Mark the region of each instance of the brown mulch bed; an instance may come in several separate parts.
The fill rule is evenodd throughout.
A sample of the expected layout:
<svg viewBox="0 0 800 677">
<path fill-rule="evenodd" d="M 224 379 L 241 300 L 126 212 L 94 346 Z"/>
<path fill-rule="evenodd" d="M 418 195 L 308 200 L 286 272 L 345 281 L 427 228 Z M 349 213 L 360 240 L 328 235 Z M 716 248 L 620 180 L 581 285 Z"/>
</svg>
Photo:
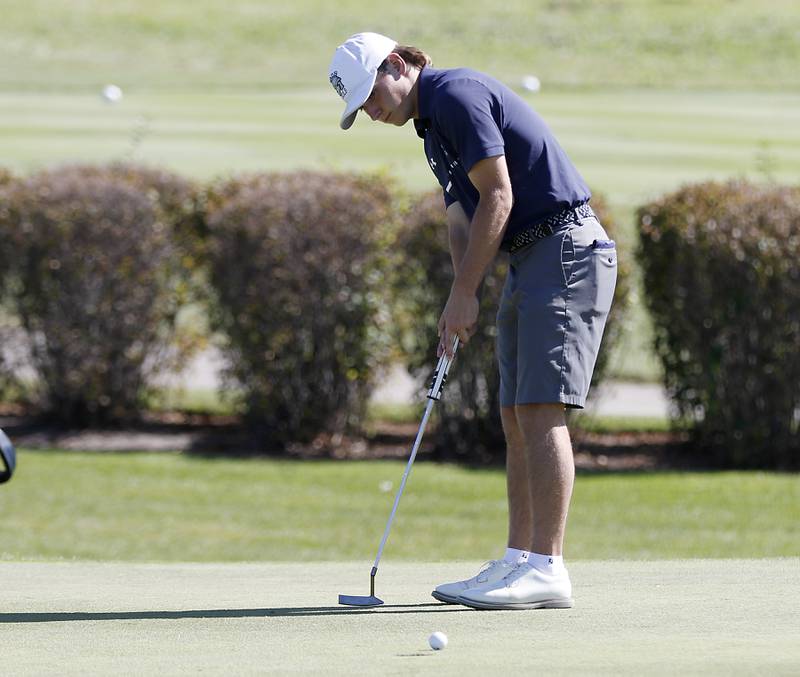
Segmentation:
<svg viewBox="0 0 800 677">
<path fill-rule="evenodd" d="M 345 460 L 364 459 L 407 459 L 418 429 L 418 423 L 382 423 L 374 425 L 367 437 L 351 438 L 338 435 L 319 436 L 311 443 L 290 445 L 288 449 L 273 453 L 256 444 L 234 418 L 203 415 L 169 414 L 156 415 L 134 426 L 117 429 L 66 429 L 41 423 L 20 413 L 5 411 L 0 414 L 0 426 L 18 447 L 44 449 L 49 448 L 101 452 L 149 451 L 158 452 L 178 452 L 212 456 L 276 455 L 300 459 L 327 458 Z M 572 432 L 576 466 L 579 471 L 594 472 L 610 471 L 615 472 L 646 471 L 689 467 L 691 463 L 686 452 L 687 434 L 666 432 L 589 433 L 578 430 Z M 430 433 L 419 451 L 419 460 L 433 457 Z"/>
<path fill-rule="evenodd" d="M 579 431 L 573 433 L 573 444 L 575 451 L 576 469 L 590 471 L 637 471 L 692 468 L 695 463 L 687 452 L 689 437 L 686 432 L 645 432 L 591 433 Z"/>
</svg>

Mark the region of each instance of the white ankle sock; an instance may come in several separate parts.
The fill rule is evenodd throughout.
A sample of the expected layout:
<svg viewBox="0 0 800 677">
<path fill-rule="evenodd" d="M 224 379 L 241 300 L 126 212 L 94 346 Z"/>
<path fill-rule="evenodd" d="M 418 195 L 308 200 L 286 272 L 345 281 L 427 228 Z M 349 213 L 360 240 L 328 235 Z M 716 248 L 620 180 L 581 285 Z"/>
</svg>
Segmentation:
<svg viewBox="0 0 800 677">
<path fill-rule="evenodd" d="M 509 564 L 515 565 L 521 562 L 527 561 L 530 553 L 527 551 L 514 548 L 508 547 L 504 556 L 504 561 Z"/>
<path fill-rule="evenodd" d="M 559 556 L 534 553 L 530 553 L 527 561 L 535 568 L 544 573 L 550 574 L 554 574 L 558 573 L 564 569 L 563 556 Z"/>
</svg>

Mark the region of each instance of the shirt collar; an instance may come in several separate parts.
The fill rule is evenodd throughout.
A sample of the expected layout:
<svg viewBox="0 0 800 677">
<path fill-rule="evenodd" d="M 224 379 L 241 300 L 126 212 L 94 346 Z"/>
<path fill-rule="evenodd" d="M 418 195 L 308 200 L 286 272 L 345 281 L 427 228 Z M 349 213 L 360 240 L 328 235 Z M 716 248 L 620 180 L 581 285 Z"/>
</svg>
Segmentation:
<svg viewBox="0 0 800 677">
<path fill-rule="evenodd" d="M 432 110 L 432 106 L 431 102 L 434 85 L 434 77 L 438 70 L 426 65 L 419 74 L 417 82 L 417 102 L 419 118 L 414 120 L 414 124 L 417 134 L 420 138 L 424 138 L 426 131 L 431 127 Z"/>
</svg>

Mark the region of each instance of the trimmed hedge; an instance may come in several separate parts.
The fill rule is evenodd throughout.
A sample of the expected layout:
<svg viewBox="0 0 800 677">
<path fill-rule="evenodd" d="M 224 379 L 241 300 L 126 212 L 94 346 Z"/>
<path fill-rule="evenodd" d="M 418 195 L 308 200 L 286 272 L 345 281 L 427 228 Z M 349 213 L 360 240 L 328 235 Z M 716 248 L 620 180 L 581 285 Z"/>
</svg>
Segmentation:
<svg viewBox="0 0 800 677">
<path fill-rule="evenodd" d="M 800 440 L 798 412 L 800 407 L 800 360 L 796 357 L 800 339 L 800 189 L 735 181 L 726 183 L 712 182 L 688 186 L 639 209 L 640 256 L 647 292 L 646 299 L 656 327 L 655 347 L 664 367 L 666 386 L 681 416 L 691 421 L 695 449 L 709 463 L 726 467 L 800 468 Z"/>
<path fill-rule="evenodd" d="M 505 444 L 500 420 L 499 375 L 496 360 L 496 315 L 507 271 L 507 257 L 500 255 L 489 269 L 482 285 L 477 332 L 460 352 L 450 373 L 441 404 L 437 409 L 441 418 L 434 451 L 437 458 L 483 463 L 494 462 L 505 459 Z M 448 297 L 453 277 L 448 241 L 448 231 L 441 192 L 437 190 L 420 197 L 409 209 L 398 239 L 397 263 L 393 283 L 393 303 L 402 355 L 412 374 L 418 378 L 427 378 L 435 364 L 438 339 L 437 323 Z M 623 254 L 619 258 L 618 279 L 613 310 L 608 320 L 602 348 L 594 374 L 593 384 L 599 383 L 606 369 L 607 357 L 622 328 L 630 282 L 629 267 Z M 594 197 L 591 205 L 612 238 L 617 230 L 602 197 Z"/>
<path fill-rule="evenodd" d="M 387 267 L 385 253 L 390 243 L 392 194 L 384 178 L 326 173 L 301 172 L 244 176 L 212 187 L 208 197 L 208 258 L 211 282 L 216 293 L 211 326 L 226 337 L 229 390 L 235 393 L 247 422 L 263 443 L 279 448 L 290 442 L 308 442 L 323 432 L 334 434 L 357 430 L 364 416 L 376 370 L 385 363 L 388 351 L 385 322 L 384 278 Z"/>
<path fill-rule="evenodd" d="M 173 338 L 175 317 L 184 299 L 180 289 L 186 286 L 180 249 L 174 244 L 166 195 L 190 185 L 184 180 L 159 171 L 157 180 L 132 168 L 68 166 L 7 182 L 0 190 L 0 259 L 3 263 L 2 295 L 28 336 L 31 356 L 40 380 L 34 402 L 50 417 L 72 425 L 105 424 L 137 417 L 147 393 L 148 378 L 164 366 L 168 347 Z"/>
</svg>

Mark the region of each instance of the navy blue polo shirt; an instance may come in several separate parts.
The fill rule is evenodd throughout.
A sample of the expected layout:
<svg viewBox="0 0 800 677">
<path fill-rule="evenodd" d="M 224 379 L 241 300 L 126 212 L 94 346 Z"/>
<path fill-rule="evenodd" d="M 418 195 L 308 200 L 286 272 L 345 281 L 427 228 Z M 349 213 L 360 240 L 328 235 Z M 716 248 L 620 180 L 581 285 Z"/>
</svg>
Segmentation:
<svg viewBox="0 0 800 677">
<path fill-rule="evenodd" d="M 446 206 L 458 201 L 471 220 L 480 196 L 467 175 L 477 162 L 486 158 L 505 155 L 511 182 L 514 202 L 501 247 L 506 250 L 513 236 L 527 229 L 552 214 L 588 201 L 592 194 L 544 121 L 523 99 L 497 80 L 470 69 L 435 69 L 427 66 L 421 71 L 418 81 L 418 118 L 414 122 L 419 136 L 423 138 L 426 157 L 443 190 Z"/>
</svg>

